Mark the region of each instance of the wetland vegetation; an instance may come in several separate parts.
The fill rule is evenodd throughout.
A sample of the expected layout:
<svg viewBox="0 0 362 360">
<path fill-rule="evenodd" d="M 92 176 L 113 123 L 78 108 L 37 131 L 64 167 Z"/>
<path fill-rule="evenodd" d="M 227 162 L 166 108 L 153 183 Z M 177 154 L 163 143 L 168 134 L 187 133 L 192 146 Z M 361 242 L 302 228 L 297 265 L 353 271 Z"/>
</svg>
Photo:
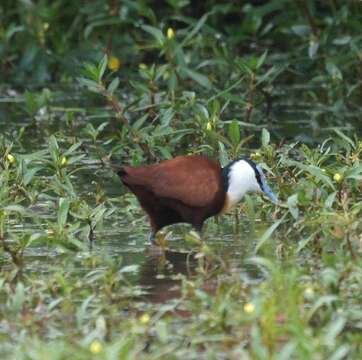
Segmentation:
<svg viewBox="0 0 362 360">
<path fill-rule="evenodd" d="M 362 34 L 362 1 L 275 0 L 223 1 L 209 0 L 195 3 L 188 0 L 146 1 L 97 0 L 86 2 L 1 0 L 0 11 L 0 358 L 21 360 L 52 359 L 359 359 L 362 352 Z M 258 195 L 247 196 L 232 213 L 208 220 L 202 241 L 191 234 L 188 226 L 171 226 L 165 236 L 159 236 L 162 250 L 147 245 L 148 222 L 135 197 L 123 187 L 113 168 L 122 164 L 137 165 L 197 152 L 220 160 L 221 164 L 242 156 L 249 156 L 263 167 L 269 183 L 281 201 L 278 206 Z"/>
</svg>

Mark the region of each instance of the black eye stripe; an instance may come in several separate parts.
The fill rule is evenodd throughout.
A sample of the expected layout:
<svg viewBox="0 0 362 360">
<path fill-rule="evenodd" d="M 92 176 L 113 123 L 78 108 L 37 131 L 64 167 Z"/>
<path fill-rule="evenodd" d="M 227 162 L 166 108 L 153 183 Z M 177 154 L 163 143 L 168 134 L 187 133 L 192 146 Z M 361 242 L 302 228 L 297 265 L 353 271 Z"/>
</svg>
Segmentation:
<svg viewBox="0 0 362 360">
<path fill-rule="evenodd" d="M 261 189 L 264 191 L 263 184 L 259 170 L 254 162 L 248 159 L 243 159 L 253 168 L 255 175 L 256 179 Z"/>
<path fill-rule="evenodd" d="M 227 191 L 229 184 L 229 175 L 228 177 L 232 165 L 241 160 L 243 160 L 247 162 L 253 169 L 255 174 L 256 179 L 261 189 L 264 191 L 263 184 L 261 177 L 261 175 L 258 169 L 256 164 L 251 160 L 246 158 L 240 158 L 231 162 L 226 166 L 222 169 L 222 175 L 224 187 L 225 191 Z"/>
</svg>

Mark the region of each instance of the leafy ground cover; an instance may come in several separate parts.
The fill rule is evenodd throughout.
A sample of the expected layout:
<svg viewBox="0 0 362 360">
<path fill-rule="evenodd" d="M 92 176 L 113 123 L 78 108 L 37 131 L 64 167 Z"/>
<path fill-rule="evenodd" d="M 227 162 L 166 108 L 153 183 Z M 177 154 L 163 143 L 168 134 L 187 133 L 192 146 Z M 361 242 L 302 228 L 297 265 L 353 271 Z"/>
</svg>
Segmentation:
<svg viewBox="0 0 362 360">
<path fill-rule="evenodd" d="M 273 1 L 219 4 L 211 0 L 193 8 L 188 1 L 169 1 L 162 5 L 149 2 L 95 1 L 81 8 L 63 2 L 3 2 L 0 6 L 1 70 L 0 107 L 0 355 L 2 359 L 302 359 L 358 359 L 362 349 L 362 259 L 361 69 L 360 2 Z M 163 247 L 157 251 L 146 244 L 147 221 L 134 197 L 123 188 L 113 169 L 121 163 L 137 165 L 189 153 L 202 153 L 220 160 L 222 164 L 240 156 L 249 156 L 264 167 L 270 183 L 282 202 L 276 206 L 256 195 L 248 196 L 231 214 L 209 220 L 203 241 L 194 237 L 187 227 L 173 227 L 171 233 L 158 237 Z"/>
</svg>

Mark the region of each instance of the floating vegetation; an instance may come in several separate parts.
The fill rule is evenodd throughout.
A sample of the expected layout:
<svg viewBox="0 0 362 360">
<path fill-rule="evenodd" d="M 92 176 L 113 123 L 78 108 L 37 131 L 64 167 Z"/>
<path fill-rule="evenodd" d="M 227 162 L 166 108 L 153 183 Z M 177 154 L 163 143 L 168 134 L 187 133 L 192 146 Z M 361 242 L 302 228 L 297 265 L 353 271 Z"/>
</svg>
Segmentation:
<svg viewBox="0 0 362 360">
<path fill-rule="evenodd" d="M 156 7 L 149 2 L 92 1 L 81 7 L 63 2 L 3 2 L 0 6 L 0 126 L 0 359 L 291 359 L 359 359 L 362 352 L 362 234 L 361 41 L 360 31 L 362 2 L 250 1 L 242 4 L 209 2 L 195 6 L 188 1 L 169 1 Z M 175 226 L 157 235 L 160 248 L 147 244 L 148 221 L 134 196 L 121 184 L 116 171 L 123 165 L 137 166 L 189 154 L 203 154 L 220 161 L 222 166 L 244 155 L 261 165 L 280 201 L 277 205 L 263 200 L 261 194 L 246 195 L 240 205 L 228 214 L 207 220 L 202 239 L 186 225 Z"/>
</svg>

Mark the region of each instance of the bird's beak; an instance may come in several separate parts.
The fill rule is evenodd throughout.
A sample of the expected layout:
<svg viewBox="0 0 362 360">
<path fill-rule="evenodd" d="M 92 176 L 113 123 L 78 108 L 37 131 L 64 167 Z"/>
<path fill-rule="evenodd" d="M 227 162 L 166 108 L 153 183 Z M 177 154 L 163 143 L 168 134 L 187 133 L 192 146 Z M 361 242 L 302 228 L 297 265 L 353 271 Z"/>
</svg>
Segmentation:
<svg viewBox="0 0 362 360">
<path fill-rule="evenodd" d="M 265 194 L 270 198 L 273 203 L 278 204 L 278 199 L 267 184 L 264 184 L 264 189 L 263 189 Z"/>
</svg>

